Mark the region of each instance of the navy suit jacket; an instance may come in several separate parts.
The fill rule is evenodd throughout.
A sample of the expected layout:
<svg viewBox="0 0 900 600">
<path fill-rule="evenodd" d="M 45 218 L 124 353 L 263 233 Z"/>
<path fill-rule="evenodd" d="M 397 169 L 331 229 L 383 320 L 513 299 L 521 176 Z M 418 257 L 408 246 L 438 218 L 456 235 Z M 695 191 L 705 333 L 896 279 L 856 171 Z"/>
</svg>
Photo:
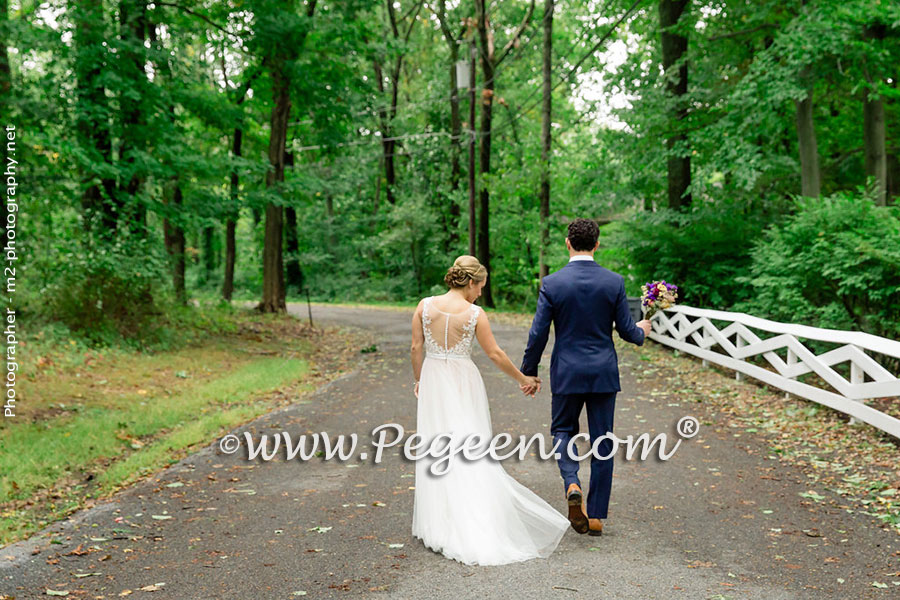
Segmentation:
<svg viewBox="0 0 900 600">
<path fill-rule="evenodd" d="M 550 372 L 551 392 L 555 394 L 606 393 L 621 390 L 619 377 L 617 357 L 612 338 L 613 326 L 624 341 L 642 345 L 645 333 L 634 323 L 627 301 L 623 276 L 590 261 L 570 261 L 564 268 L 544 277 L 521 368 L 523 374 L 537 376 L 539 363 L 547 342 L 551 323 L 554 325 L 555 341 L 551 357 Z"/>
</svg>

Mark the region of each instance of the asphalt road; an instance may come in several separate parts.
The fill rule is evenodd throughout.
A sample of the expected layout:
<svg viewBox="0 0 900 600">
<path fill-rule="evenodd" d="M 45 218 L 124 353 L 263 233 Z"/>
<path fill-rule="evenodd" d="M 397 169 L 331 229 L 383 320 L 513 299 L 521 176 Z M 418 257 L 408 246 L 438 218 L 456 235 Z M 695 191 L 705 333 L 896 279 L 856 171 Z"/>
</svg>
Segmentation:
<svg viewBox="0 0 900 600">
<path fill-rule="evenodd" d="M 261 599 L 379 597 L 387 598 L 690 599 L 898 598 L 900 591 L 885 574 L 898 571 L 898 536 L 879 527 L 869 516 L 802 502 L 805 476 L 794 467 L 766 457 L 765 445 L 716 426 L 716 415 L 701 405 L 643 401 L 662 383 L 636 377 L 643 364 L 633 346 L 620 352 L 623 391 L 617 396 L 616 435 L 667 432 L 671 446 L 678 438 L 674 423 L 689 414 L 714 425 L 703 426 L 698 436 L 684 440 L 669 461 L 616 459 L 610 513 L 602 538 L 568 531 L 552 557 L 499 567 L 470 567 L 435 554 L 410 535 L 415 465 L 391 449 L 379 465 L 369 460 L 247 460 L 245 453 L 223 454 L 217 442 L 105 502 L 0 551 L 0 597 L 47 598 L 46 590 L 68 591 L 71 598 Z M 313 307 L 316 321 L 366 328 L 377 336 L 377 352 L 361 354 L 357 370 L 233 432 L 260 434 L 327 432 L 331 436 L 357 434 L 361 445 L 370 444 L 375 426 L 397 422 L 409 434 L 416 425 L 408 354 L 410 313 L 384 309 Z M 549 389 L 530 400 L 478 350 L 474 354 L 489 391 L 494 433 L 549 435 Z M 562 484 L 554 461 L 504 461 L 507 471 L 563 512 Z M 493 324 L 500 345 L 518 363 L 526 337 L 526 328 Z M 589 466 L 585 461 L 580 474 L 586 484 Z M 875 581 L 889 584 L 886 590 L 872 586 Z M 290 307 L 305 316 L 305 306 Z"/>
</svg>

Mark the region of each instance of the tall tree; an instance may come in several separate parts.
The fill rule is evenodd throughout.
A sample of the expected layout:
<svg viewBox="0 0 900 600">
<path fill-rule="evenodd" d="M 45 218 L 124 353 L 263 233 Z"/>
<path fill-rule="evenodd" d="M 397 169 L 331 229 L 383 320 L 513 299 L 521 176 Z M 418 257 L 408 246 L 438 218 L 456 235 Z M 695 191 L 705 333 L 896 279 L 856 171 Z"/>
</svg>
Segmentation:
<svg viewBox="0 0 900 600">
<path fill-rule="evenodd" d="M 552 109 L 552 35 L 554 4 L 554 0 L 545 0 L 543 23 L 543 62 L 542 77 L 543 81 L 541 145 L 541 171 L 540 194 L 540 241 L 539 272 L 541 280 L 550 273 L 546 260 L 546 252 L 549 240 L 550 188 L 550 154 L 552 142 L 551 133 Z"/>
<path fill-rule="evenodd" d="M 475 0 L 476 14 L 476 25 L 479 43 L 479 52 L 484 84 L 482 89 L 479 153 L 479 173 L 481 177 L 479 193 L 479 219 L 478 258 L 490 273 L 490 192 L 486 183 L 490 176 L 491 168 L 491 144 L 493 99 L 495 87 L 495 70 L 509 55 L 512 50 L 518 45 L 520 36 L 529 23 L 535 8 L 535 0 L 531 1 L 522 22 L 513 33 L 509 41 L 499 54 L 495 54 L 494 31 L 487 14 L 485 0 Z M 494 306 L 490 277 L 483 289 L 484 304 L 490 308 Z"/>
<path fill-rule="evenodd" d="M 86 158 L 82 163 L 84 187 L 81 198 L 83 224 L 86 231 L 110 238 L 116 234 L 120 204 L 118 200 L 115 178 L 112 174 L 112 136 L 109 126 L 110 111 L 106 91 L 104 74 L 108 69 L 108 47 L 104 42 L 107 38 L 102 0 L 82 0 L 76 4 L 73 11 L 76 76 L 76 128 L 81 148 Z"/>
<path fill-rule="evenodd" d="M 222 293 L 225 300 L 230 301 L 233 295 L 234 283 L 234 273 L 236 257 L 236 227 L 239 216 L 240 198 L 240 177 L 238 169 L 238 161 L 242 156 L 242 149 L 244 133 L 244 123 L 243 112 L 240 112 L 232 134 L 231 147 L 232 168 L 230 173 L 229 190 L 229 197 L 231 204 L 231 208 L 226 217 L 225 263 Z M 252 83 L 261 70 L 257 69 L 248 77 L 235 94 L 234 104 L 240 109 L 248 95 Z M 223 77 L 227 85 L 227 72 L 223 70 Z"/>
<path fill-rule="evenodd" d="M 183 226 L 174 222 L 172 218 L 164 217 L 163 224 L 164 244 L 172 260 L 172 267 L 173 286 L 177 299 L 182 303 L 187 302 L 186 285 L 186 238 Z M 180 179 L 177 174 L 170 185 L 171 195 L 165 202 L 173 216 L 177 219 L 183 211 L 183 194 Z"/>
<path fill-rule="evenodd" d="M 668 97 L 673 106 L 672 111 L 671 128 L 675 131 L 666 138 L 667 158 L 668 206 L 677 209 L 691 205 L 691 163 L 688 136 L 683 130 L 684 120 L 687 115 L 688 66 L 686 56 L 688 45 L 687 36 L 676 31 L 679 21 L 685 13 L 688 5 L 688 0 L 659 0 L 659 16 L 661 32 L 662 62 L 666 80 L 665 86 Z M 677 73 L 671 70 L 677 65 Z"/>
<path fill-rule="evenodd" d="M 475 151 L 476 141 L 475 128 L 476 110 L 476 44 L 473 31 L 473 38 L 470 44 L 469 77 L 469 116 L 468 120 L 469 128 L 468 161 L 467 177 L 468 181 L 468 251 L 470 256 L 477 256 L 477 217 Z"/>
<path fill-rule="evenodd" d="M 298 22 L 295 17 L 294 0 L 276 5 L 281 16 L 267 15 L 273 26 L 283 18 L 289 19 L 295 27 L 286 40 L 269 39 L 269 52 L 266 56 L 272 81 L 273 104 L 271 110 L 268 155 L 270 166 L 266 176 L 266 189 L 279 195 L 279 187 L 284 181 L 286 141 L 291 102 L 291 76 L 293 63 L 299 55 L 308 32 L 309 22 L 314 14 L 317 0 L 309 0 L 306 12 L 306 22 Z M 265 208 L 265 230 L 263 254 L 263 298 L 256 308 L 262 312 L 286 312 L 283 254 L 283 203 L 269 200 Z"/>
<path fill-rule="evenodd" d="M 299 257 L 299 244 L 297 228 L 297 215 L 296 208 L 291 204 L 287 204 L 285 208 L 286 225 L 285 232 L 285 245 L 288 256 L 286 263 L 286 268 L 287 286 L 293 286 L 297 293 L 301 292 L 303 288 L 303 277 Z M 286 168 L 293 170 L 294 166 L 294 152 L 289 150 L 286 154 L 285 159 Z"/>
<path fill-rule="evenodd" d="M 821 190 L 821 179 L 817 139 L 815 131 L 813 115 L 813 83 L 811 79 L 811 65 L 804 65 L 800 70 L 799 77 L 802 87 L 806 89 L 806 95 L 801 99 L 795 101 L 797 135 L 801 169 L 801 195 L 809 197 L 819 197 Z M 803 11 L 806 12 L 807 0 L 802 0 Z"/>
<path fill-rule="evenodd" d="M 283 257 L 283 205 L 270 200 L 265 206 L 265 229 L 263 255 L 263 298 L 257 308 L 262 312 L 279 312 L 286 311 Z M 271 167 L 266 176 L 266 188 L 273 191 L 284 181 L 286 136 L 290 109 L 290 85 L 289 76 L 284 64 L 285 59 L 283 56 L 278 59 L 281 64 L 276 64 L 272 70 L 273 90 L 273 105 L 270 118 L 270 133 L 268 155 Z"/>
<path fill-rule="evenodd" d="M 403 61 L 407 51 L 406 46 L 425 0 L 417 0 L 405 15 L 396 13 L 400 4 L 394 0 L 385 0 L 385 4 L 392 42 L 391 49 L 384 57 L 376 57 L 373 62 L 378 89 L 380 93 L 377 110 L 380 130 L 385 172 L 385 194 L 390 205 L 395 203 L 396 170 L 395 161 L 397 142 L 394 132 L 393 123 L 397 115 L 398 102 Z M 386 78 L 389 88 L 389 104 L 384 103 L 386 88 Z"/>
<path fill-rule="evenodd" d="M 179 169 L 175 168 L 164 186 L 163 197 L 163 236 L 164 244 L 170 260 L 173 287 L 177 300 L 183 304 L 187 302 L 186 283 L 186 240 L 184 224 L 184 212 L 181 173 Z M 170 89 L 176 87 L 171 78 L 172 70 L 170 49 L 165 48 L 159 39 L 157 25 L 152 19 L 148 18 L 148 35 L 151 47 L 154 51 L 155 69 L 158 78 L 163 81 Z M 168 114 L 171 127 L 176 130 L 178 126 L 175 103 L 170 101 L 168 107 Z"/>
<path fill-rule="evenodd" d="M 466 28 L 462 27 L 458 34 L 454 33 L 448 21 L 446 0 L 439 0 L 434 8 L 435 15 L 439 22 L 441 30 L 449 50 L 449 85 L 451 162 L 450 185 L 451 192 L 458 190 L 461 176 L 461 139 L 462 123 L 460 109 L 459 90 L 462 84 L 467 86 L 469 82 L 459 82 L 456 67 L 460 57 L 459 48 L 464 39 Z M 449 213 L 450 217 L 448 243 L 448 249 L 455 247 L 459 239 L 458 224 L 461 213 L 460 207 L 455 197 L 451 200 Z"/>
<path fill-rule="evenodd" d="M 868 86 L 863 90 L 863 117 L 864 159 L 866 175 L 874 178 L 876 189 L 876 204 L 883 206 L 887 204 L 888 178 L 886 140 L 886 120 L 884 98 L 878 89 L 882 82 L 881 77 L 876 73 L 871 73 L 867 67 L 865 73 Z M 887 26 L 879 23 L 865 26 L 863 37 L 872 45 L 880 49 L 881 44 L 885 37 Z"/>
<path fill-rule="evenodd" d="M 439 0 L 436 4 L 434 10 L 449 51 L 449 94 L 450 118 L 451 162 L 450 185 L 453 190 L 458 190 L 461 172 L 460 162 L 461 152 L 461 122 L 459 92 L 460 84 L 468 85 L 468 82 L 458 82 L 456 64 L 459 60 L 459 45 L 464 41 L 465 27 L 458 33 L 454 33 L 449 23 L 446 5 L 446 0 Z"/>
<path fill-rule="evenodd" d="M 803 196 L 819 197 L 821 189 L 821 179 L 818 148 L 813 117 L 813 86 L 808 81 L 808 68 L 804 68 L 800 76 L 804 80 L 807 91 L 803 99 L 795 101 L 796 117 L 796 124 L 801 170 L 801 192 Z"/>
<path fill-rule="evenodd" d="M 146 71 L 147 55 L 146 49 L 148 16 L 146 0 L 120 0 L 119 5 L 120 71 L 122 78 L 122 86 L 119 90 L 119 101 L 122 119 L 119 149 L 123 169 L 119 184 L 119 194 L 127 211 L 127 222 L 136 233 L 144 234 L 146 230 L 146 205 L 137 197 L 144 179 L 144 170 L 139 159 L 148 137 L 144 104 L 148 101 L 148 80 Z"/>
</svg>

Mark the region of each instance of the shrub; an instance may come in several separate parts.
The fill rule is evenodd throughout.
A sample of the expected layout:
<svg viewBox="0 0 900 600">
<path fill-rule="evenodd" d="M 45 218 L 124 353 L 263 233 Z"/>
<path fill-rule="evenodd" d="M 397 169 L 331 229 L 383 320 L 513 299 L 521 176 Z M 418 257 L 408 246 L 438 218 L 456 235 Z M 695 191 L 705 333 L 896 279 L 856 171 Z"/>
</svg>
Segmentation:
<svg viewBox="0 0 900 600">
<path fill-rule="evenodd" d="M 747 290 L 734 284 L 735 278 L 746 272 L 751 261 L 750 250 L 754 242 L 761 234 L 763 227 L 761 215 L 747 208 L 743 209 L 733 204 L 705 204 L 697 206 L 689 213 L 663 209 L 653 212 L 639 212 L 612 236 L 611 243 L 626 249 L 631 262 L 631 270 L 639 279 L 638 286 L 646 281 L 663 279 L 679 286 L 679 302 L 703 308 L 729 309 L 732 304 L 747 297 Z"/>
<path fill-rule="evenodd" d="M 772 225 L 753 249 L 749 274 L 738 278 L 738 282 L 752 289 L 752 296 L 733 309 L 776 320 L 844 330 L 859 330 L 892 338 L 900 338 L 900 207 L 878 207 L 863 191 L 855 193 L 842 192 L 822 199 L 795 199 L 796 212 L 784 222 Z"/>
<path fill-rule="evenodd" d="M 41 321 L 62 323 L 74 333 L 92 344 L 105 345 L 123 337 L 145 341 L 152 340 L 162 314 L 160 300 L 165 294 L 170 276 L 166 259 L 156 240 L 125 236 L 111 243 L 92 241 L 83 245 L 72 239 L 59 239 L 54 246 L 44 249 L 34 262 L 35 273 L 30 277 L 29 286 L 39 285 L 40 295 L 26 295 L 25 313 Z"/>
</svg>

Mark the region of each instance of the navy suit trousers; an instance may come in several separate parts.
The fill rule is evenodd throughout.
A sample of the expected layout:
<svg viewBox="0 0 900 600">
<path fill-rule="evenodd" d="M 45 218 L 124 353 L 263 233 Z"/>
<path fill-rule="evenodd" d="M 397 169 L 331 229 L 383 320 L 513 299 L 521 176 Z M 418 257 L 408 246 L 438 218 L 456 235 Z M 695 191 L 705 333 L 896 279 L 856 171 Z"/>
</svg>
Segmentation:
<svg viewBox="0 0 900 600">
<path fill-rule="evenodd" d="M 602 393 L 552 394 L 552 417 L 551 432 L 555 444 L 559 442 L 556 451 L 562 456 L 557 460 L 566 492 L 571 483 L 581 484 L 578 477 L 579 462 L 570 458 L 567 450 L 569 442 L 579 431 L 579 420 L 583 407 L 587 410 L 589 433 L 592 448 L 596 440 L 604 435 L 613 431 L 613 426 L 616 392 Z M 587 517 L 592 518 L 607 519 L 611 489 L 614 457 L 602 460 L 591 454 L 590 485 L 587 494 Z M 599 443 L 597 455 L 608 456 L 614 447 L 608 436 Z M 577 449 L 573 443 L 573 454 L 584 454 Z"/>
</svg>

